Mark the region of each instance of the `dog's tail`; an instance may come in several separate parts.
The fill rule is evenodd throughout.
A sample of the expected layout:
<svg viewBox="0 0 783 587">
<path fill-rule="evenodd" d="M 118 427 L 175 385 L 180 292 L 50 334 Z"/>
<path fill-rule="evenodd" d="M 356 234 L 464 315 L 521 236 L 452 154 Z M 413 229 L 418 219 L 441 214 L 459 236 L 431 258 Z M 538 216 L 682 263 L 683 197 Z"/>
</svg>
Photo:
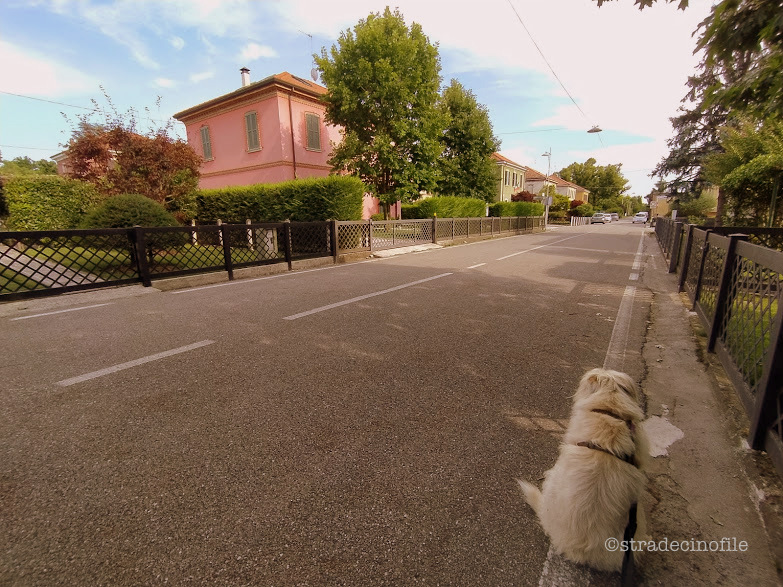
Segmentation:
<svg viewBox="0 0 783 587">
<path fill-rule="evenodd" d="M 538 515 L 542 498 L 542 495 L 539 489 L 535 486 L 525 481 L 517 480 L 525 496 L 527 502 Z"/>
</svg>

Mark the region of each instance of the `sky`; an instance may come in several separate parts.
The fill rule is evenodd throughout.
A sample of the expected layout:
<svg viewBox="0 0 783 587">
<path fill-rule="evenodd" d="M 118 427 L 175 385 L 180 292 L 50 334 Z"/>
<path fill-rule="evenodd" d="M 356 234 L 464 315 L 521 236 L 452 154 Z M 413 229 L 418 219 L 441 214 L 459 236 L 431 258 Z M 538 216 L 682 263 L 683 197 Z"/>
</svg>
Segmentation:
<svg viewBox="0 0 783 587">
<path fill-rule="evenodd" d="M 662 0 L 641 12 L 630 0 L 614 0 L 599 6 L 592 0 L 399 0 L 389 5 L 402 13 L 408 25 L 416 21 L 439 51 L 443 87 L 456 78 L 486 106 L 503 155 L 543 173 L 554 172 L 570 164 L 594 158 L 598 165 L 621 164 L 632 195 L 648 195 L 656 180 L 648 174 L 668 152 L 666 141 L 673 135 L 669 119 L 675 115 L 686 92 L 686 79 L 696 71 L 700 56 L 694 55 L 696 26 L 710 13 L 711 0 L 692 0 L 685 12 Z M 81 114 L 89 113 L 93 100 L 106 107 L 105 92 L 120 113 L 134 107 L 151 126 L 160 127 L 175 113 L 241 87 L 240 67 L 249 67 L 252 82 L 285 71 L 309 79 L 314 65 L 311 55 L 336 44 L 341 32 L 352 28 L 370 13 L 383 11 L 388 2 L 361 0 L 1 0 L 0 5 L 0 152 L 6 161 L 23 155 L 38 160 L 61 152 Z M 184 125 L 174 121 L 173 134 L 185 138 Z M 586 133 L 593 125 L 602 128 L 602 133 Z"/>
</svg>

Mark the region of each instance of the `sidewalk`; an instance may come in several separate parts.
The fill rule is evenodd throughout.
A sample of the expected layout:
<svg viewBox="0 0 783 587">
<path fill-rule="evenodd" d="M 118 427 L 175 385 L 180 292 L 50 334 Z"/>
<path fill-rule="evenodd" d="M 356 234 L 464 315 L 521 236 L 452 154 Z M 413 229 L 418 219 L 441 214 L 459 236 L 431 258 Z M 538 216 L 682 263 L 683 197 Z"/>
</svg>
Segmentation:
<svg viewBox="0 0 783 587">
<path fill-rule="evenodd" d="M 650 516 L 650 534 L 655 541 L 685 541 L 704 541 L 718 552 L 649 552 L 640 565 L 639 585 L 723 584 L 764 586 L 781 584 L 783 557 L 783 484 L 765 454 L 750 450 L 744 440 L 748 426 L 744 411 L 716 356 L 707 354 L 705 336 L 686 296 L 677 293 L 676 275 L 667 273 L 667 267 L 654 236 L 651 232 L 645 242 L 646 261 L 641 283 L 652 295 L 651 315 L 643 356 L 646 372 L 641 385 L 646 397 L 648 418 L 646 429 L 651 439 L 653 457 L 649 470 L 651 503 L 646 506 Z M 743 541 L 747 542 L 747 551 L 728 552 L 735 543 Z"/>
</svg>

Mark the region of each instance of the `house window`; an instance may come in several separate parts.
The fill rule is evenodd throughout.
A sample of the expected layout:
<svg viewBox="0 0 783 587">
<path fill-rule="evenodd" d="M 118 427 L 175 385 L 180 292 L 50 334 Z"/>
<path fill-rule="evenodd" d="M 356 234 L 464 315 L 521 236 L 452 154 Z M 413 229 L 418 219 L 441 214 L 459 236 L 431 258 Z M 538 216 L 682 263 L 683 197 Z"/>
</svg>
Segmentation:
<svg viewBox="0 0 783 587">
<path fill-rule="evenodd" d="M 203 126 L 200 130 L 203 157 L 205 161 L 209 161 L 213 159 L 209 127 Z"/>
<path fill-rule="evenodd" d="M 508 186 L 509 184 L 510 174 L 508 170 L 506 170 L 505 173 L 505 185 Z"/>
<path fill-rule="evenodd" d="M 247 152 L 257 151 L 261 149 L 260 145 L 257 113 L 254 111 L 245 114 L 245 125 L 247 145 Z"/>
<path fill-rule="evenodd" d="M 320 121 L 320 117 L 318 115 L 310 113 L 306 113 L 307 147 L 308 150 L 312 150 L 321 151 Z"/>
</svg>

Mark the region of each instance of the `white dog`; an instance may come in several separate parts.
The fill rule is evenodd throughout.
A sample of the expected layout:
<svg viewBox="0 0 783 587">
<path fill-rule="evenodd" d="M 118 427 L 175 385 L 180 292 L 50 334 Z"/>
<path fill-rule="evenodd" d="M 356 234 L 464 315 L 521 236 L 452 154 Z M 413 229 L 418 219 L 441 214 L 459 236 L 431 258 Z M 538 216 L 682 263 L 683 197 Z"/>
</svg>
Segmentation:
<svg viewBox="0 0 783 587">
<path fill-rule="evenodd" d="M 599 570 L 620 571 L 624 553 L 619 548 L 613 551 L 606 548 L 605 543 L 610 537 L 622 542 L 632 505 L 640 502 L 646 486 L 644 467 L 648 453 L 647 441 L 640 426 L 643 419 L 636 386 L 629 376 L 620 372 L 595 368 L 584 375 L 575 394 L 571 417 L 555 466 L 546 473 L 541 491 L 530 483 L 519 481 L 527 501 L 534 510 L 556 550 L 573 561 L 587 564 Z M 644 539 L 646 530 L 640 503 L 638 510 L 636 540 Z"/>
</svg>

